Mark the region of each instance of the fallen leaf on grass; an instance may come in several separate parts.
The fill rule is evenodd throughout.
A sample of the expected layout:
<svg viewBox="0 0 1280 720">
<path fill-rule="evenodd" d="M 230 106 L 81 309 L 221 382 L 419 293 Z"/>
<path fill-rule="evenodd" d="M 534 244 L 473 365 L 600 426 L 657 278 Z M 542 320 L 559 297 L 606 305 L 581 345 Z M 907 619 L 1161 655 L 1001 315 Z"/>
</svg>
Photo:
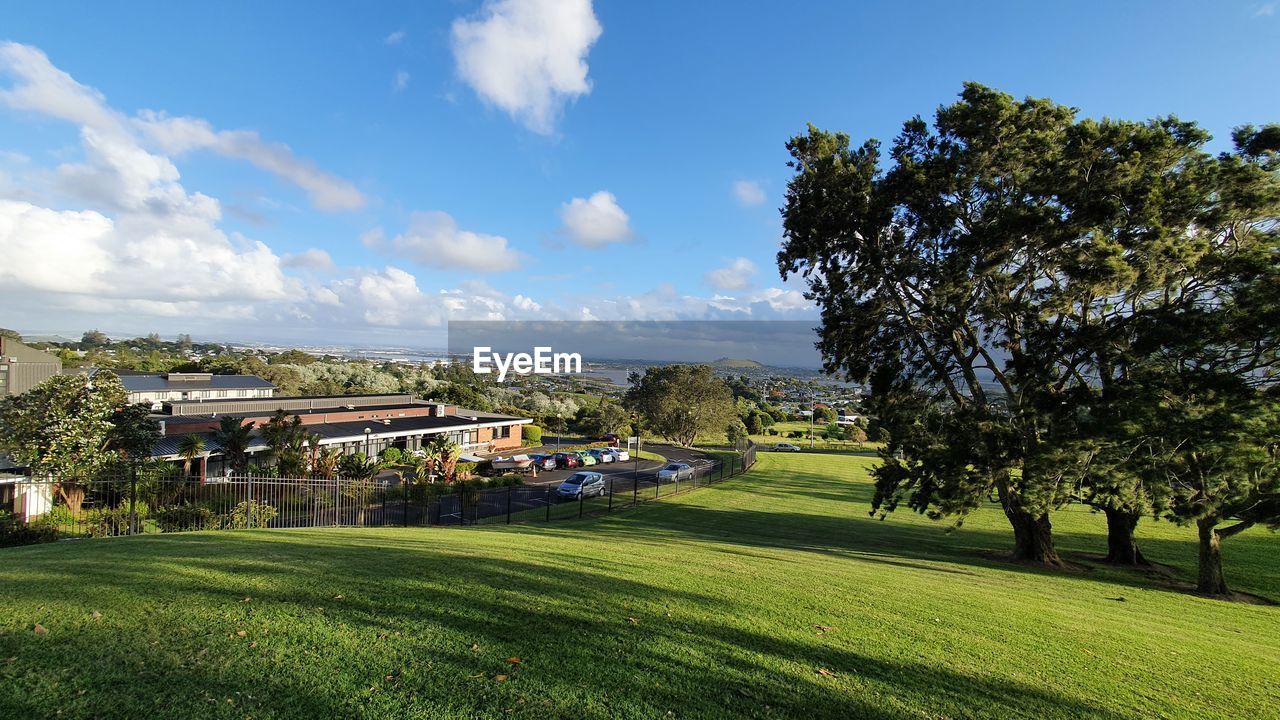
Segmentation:
<svg viewBox="0 0 1280 720">
<path fill-rule="evenodd" d="M 345 596 L 340 594 L 333 597 L 335 598 L 332 599 L 339 600 L 344 600 Z"/>
<path fill-rule="evenodd" d="M 834 677 L 835 673 L 825 668 L 817 668 L 815 671 L 816 674 L 826 677 Z"/>
<path fill-rule="evenodd" d="M 247 596 L 240 601 L 242 603 L 250 603 L 252 600 L 252 598 Z"/>
<path fill-rule="evenodd" d="M 36 623 L 33 630 L 35 634 L 40 635 L 44 635 L 48 633 L 48 629 L 41 624 L 40 623 Z"/>
<path fill-rule="evenodd" d="M 485 677 L 485 673 L 479 673 L 474 675 L 468 676 L 471 678 L 478 678 Z"/>
<path fill-rule="evenodd" d="M 836 630 L 836 628 L 822 625 L 818 624 L 813 626 L 817 629 L 820 634 L 824 634 Z"/>
<path fill-rule="evenodd" d="M 632 624 L 638 624 L 639 620 L 636 618 L 632 617 L 628 617 L 627 620 Z"/>
<path fill-rule="evenodd" d="M 521 658 L 512 656 L 506 659 L 506 663 L 514 665 L 522 663 Z"/>
<path fill-rule="evenodd" d="M 236 633 L 237 636 L 241 638 L 247 637 L 248 633 L 244 630 L 238 630 Z"/>
<path fill-rule="evenodd" d="M 95 620 L 100 620 L 103 616 L 101 612 L 95 610 L 91 614 L 91 619 L 97 621 Z"/>
<path fill-rule="evenodd" d="M 499 674 L 494 677 L 495 682 L 505 682 L 508 680 L 508 676 L 504 674 Z"/>
<path fill-rule="evenodd" d="M 481 647 L 477 644 L 473 644 L 471 647 L 472 652 L 479 652 Z"/>
<path fill-rule="evenodd" d="M 249 647 L 252 649 L 257 647 L 258 645 L 257 641 L 252 641 Z"/>
</svg>

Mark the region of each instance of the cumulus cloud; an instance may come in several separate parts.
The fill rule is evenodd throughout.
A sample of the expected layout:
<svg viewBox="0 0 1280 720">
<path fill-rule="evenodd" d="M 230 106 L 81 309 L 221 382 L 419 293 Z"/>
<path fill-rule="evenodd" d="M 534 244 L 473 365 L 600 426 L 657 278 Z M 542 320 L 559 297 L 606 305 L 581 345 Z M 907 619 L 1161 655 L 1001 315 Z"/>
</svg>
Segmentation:
<svg viewBox="0 0 1280 720">
<path fill-rule="evenodd" d="M 766 201 L 766 196 L 764 190 L 758 182 L 747 180 L 739 180 L 733 183 L 733 191 L 740 205 L 747 207 L 762 205 Z"/>
<path fill-rule="evenodd" d="M 391 46 L 398 45 L 406 39 L 407 35 L 407 31 L 401 30 L 390 32 L 384 39 L 384 44 Z"/>
<path fill-rule="evenodd" d="M 705 273 L 704 279 L 709 285 L 718 290 L 726 291 L 741 290 L 750 286 L 752 278 L 758 271 L 756 265 L 745 257 L 739 257 L 729 262 L 726 266 Z"/>
<path fill-rule="evenodd" d="M 333 270 L 336 266 L 329 253 L 321 249 L 311 248 L 300 253 L 285 255 L 282 259 L 282 264 L 286 267 L 310 270 L 323 271 Z"/>
<path fill-rule="evenodd" d="M 458 18 L 452 25 L 452 48 L 458 74 L 485 101 L 500 108 L 535 132 L 546 135 L 553 132 L 556 119 L 566 103 L 591 92 L 586 56 L 603 31 L 593 12 L 591 0 L 487 0 L 476 18 Z"/>
<path fill-rule="evenodd" d="M 562 231 L 576 244 L 586 247 L 596 248 L 631 240 L 635 234 L 631 231 L 629 215 L 618 205 L 616 197 L 612 193 L 603 190 L 595 193 L 588 198 L 575 198 L 561 206 L 560 214 L 562 223 Z"/>
<path fill-rule="evenodd" d="M 403 91 L 408 86 L 410 79 L 410 75 L 407 71 L 401 70 L 395 74 L 393 81 L 393 89 L 397 92 Z"/>
<path fill-rule="evenodd" d="M 440 211 L 414 212 L 405 232 L 388 240 L 380 227 L 361 234 L 361 244 L 385 253 L 405 258 L 420 265 L 441 269 L 466 269 L 479 271 L 502 272 L 514 269 L 521 263 L 522 255 L 511 247 L 506 238 L 461 229 L 449 214 Z"/>
</svg>

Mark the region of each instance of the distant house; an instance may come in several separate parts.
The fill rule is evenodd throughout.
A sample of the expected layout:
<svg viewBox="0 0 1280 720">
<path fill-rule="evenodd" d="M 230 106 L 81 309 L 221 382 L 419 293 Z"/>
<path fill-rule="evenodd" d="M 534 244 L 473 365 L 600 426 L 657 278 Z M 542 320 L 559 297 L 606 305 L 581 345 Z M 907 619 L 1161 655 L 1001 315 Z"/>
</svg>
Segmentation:
<svg viewBox="0 0 1280 720">
<path fill-rule="evenodd" d="M 186 401 L 220 401 L 240 399 L 273 398 L 277 387 L 260 377 L 244 375 L 216 375 L 209 373 L 183 372 L 157 373 L 123 373 L 119 374 L 130 403 L 146 403 L 158 410 L 165 402 Z"/>
<path fill-rule="evenodd" d="M 19 395 L 35 387 L 48 378 L 61 373 L 62 363 L 57 356 L 30 347 L 15 338 L 0 335 L 0 398 L 12 395 Z"/>
</svg>

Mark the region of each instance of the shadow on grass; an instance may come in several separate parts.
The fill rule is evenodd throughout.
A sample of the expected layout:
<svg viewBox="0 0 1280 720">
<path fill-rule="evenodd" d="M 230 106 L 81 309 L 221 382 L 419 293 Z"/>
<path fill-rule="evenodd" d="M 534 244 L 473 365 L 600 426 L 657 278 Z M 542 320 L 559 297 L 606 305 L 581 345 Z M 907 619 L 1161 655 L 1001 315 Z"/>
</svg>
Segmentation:
<svg viewBox="0 0 1280 720">
<path fill-rule="evenodd" d="M 0 605 L 25 615 L 4 621 L 0 655 L 16 658 L 0 668 L 0 716 L 9 717 L 255 716 L 270 717 L 698 717 L 895 718 L 926 710 L 930 716 L 1001 717 L 1119 717 L 1088 700 L 1021 683 L 872 655 L 786 626 L 757 631 L 719 621 L 736 610 L 717 597 L 618 577 L 618 565 L 558 552 L 536 560 L 512 560 L 433 545 L 426 534 L 308 531 L 127 539 L 88 546 L 76 555 L 50 548 L 10 556 L 23 570 L 0 572 Z M 44 637 L 29 632 L 35 620 L 50 629 Z M 105 617 L 95 621 L 88 614 L 100 607 Z"/>
</svg>

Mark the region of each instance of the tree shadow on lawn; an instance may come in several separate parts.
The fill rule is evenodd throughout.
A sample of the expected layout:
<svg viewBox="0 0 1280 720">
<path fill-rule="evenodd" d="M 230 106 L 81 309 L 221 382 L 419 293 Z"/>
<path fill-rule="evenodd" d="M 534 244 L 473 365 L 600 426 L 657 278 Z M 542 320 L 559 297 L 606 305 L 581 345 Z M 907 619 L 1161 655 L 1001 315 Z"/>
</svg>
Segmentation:
<svg viewBox="0 0 1280 720">
<path fill-rule="evenodd" d="M 867 654 L 855 634 L 812 635 L 808 625 L 758 631 L 722 621 L 736 610 L 723 599 L 579 569 L 573 554 L 554 554 L 534 563 L 417 544 L 416 548 L 360 545 L 369 538 L 335 537 L 341 532 L 174 537 L 146 544 L 119 540 L 106 552 L 90 546 L 81 556 L 51 553 L 25 559 L 38 582 L 23 581 L 18 572 L 0 573 L 0 595 L 36 616 L 0 635 L 4 656 L 18 658 L 1 669 L 0 714 L 6 717 L 64 716 L 135 717 L 151 714 L 301 717 L 462 716 L 485 717 L 709 717 L 890 718 L 917 714 L 975 717 L 1119 717 L 1090 701 L 1027 684 Z M 38 617 L 54 591 L 62 616 Z M 28 628 L 40 619 L 50 634 L 37 637 Z M 133 608 L 118 605 L 122 595 L 138 600 Z M 87 619 L 95 608 L 106 614 L 98 621 Z"/>
<path fill-rule="evenodd" d="M 962 526 L 951 530 L 946 521 L 927 524 L 903 520 L 872 518 L 868 513 L 869 505 L 855 497 L 823 492 L 815 495 L 848 504 L 848 515 L 815 514 L 778 509 L 760 509 L 724 506 L 665 503 L 641 506 L 643 522 L 632 522 L 630 513 L 590 520 L 601 524 L 601 531 L 635 542 L 654 541 L 656 537 L 718 542 L 739 547 L 758 547 L 806 551 L 938 572 L 969 574 L 962 570 L 919 562 L 958 564 L 989 569 L 1054 576 L 1073 573 L 1081 577 L 1122 586 L 1185 593 L 1192 587 L 1196 548 L 1194 541 L 1163 538 L 1140 538 L 1139 543 L 1148 558 L 1166 567 L 1160 572 L 1105 564 L 1105 535 L 1055 529 L 1055 542 L 1062 556 L 1073 564 L 1074 570 L 1059 570 L 1011 560 L 1012 531 Z M 1232 582 L 1268 601 L 1265 589 L 1248 584 L 1246 572 L 1239 568 L 1233 575 L 1228 567 Z M 570 525 L 539 526 L 536 530 L 571 534 L 579 532 Z M 788 491 L 776 490 L 779 498 Z M 988 511 L 999 514 L 998 506 Z"/>
</svg>

